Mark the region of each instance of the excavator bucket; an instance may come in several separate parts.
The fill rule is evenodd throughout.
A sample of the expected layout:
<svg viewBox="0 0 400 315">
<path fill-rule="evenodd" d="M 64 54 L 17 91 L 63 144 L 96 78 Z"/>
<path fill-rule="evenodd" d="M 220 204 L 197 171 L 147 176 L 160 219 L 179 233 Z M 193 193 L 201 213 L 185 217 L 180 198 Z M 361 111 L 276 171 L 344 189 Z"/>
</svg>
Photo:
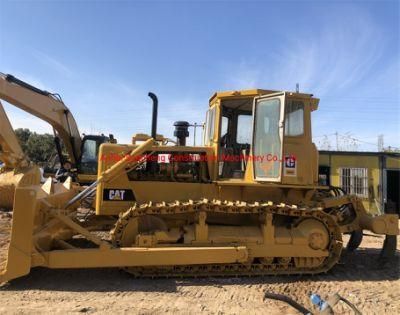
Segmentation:
<svg viewBox="0 0 400 315">
<path fill-rule="evenodd" d="M 2 209 L 11 210 L 13 206 L 13 202 L 14 198 L 15 190 L 20 180 L 20 176 L 15 176 L 13 171 L 3 171 L 0 175 L 0 208 Z"/>
<path fill-rule="evenodd" d="M 40 184 L 41 175 L 38 167 L 33 166 L 23 168 L 10 170 L 0 169 L 0 209 L 10 210 L 13 209 L 14 198 L 17 187 L 29 186 L 31 185 Z"/>
</svg>

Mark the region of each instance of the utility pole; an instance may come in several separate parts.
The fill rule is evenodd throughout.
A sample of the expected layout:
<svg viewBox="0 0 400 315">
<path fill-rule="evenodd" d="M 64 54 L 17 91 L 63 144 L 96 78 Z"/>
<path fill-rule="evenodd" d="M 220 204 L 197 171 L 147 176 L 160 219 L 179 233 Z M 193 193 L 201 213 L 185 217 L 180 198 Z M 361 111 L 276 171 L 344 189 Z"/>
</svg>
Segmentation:
<svg viewBox="0 0 400 315">
<path fill-rule="evenodd" d="M 338 134 L 337 130 L 335 134 L 336 138 L 336 150 L 339 151 L 339 142 L 338 138 Z"/>
</svg>

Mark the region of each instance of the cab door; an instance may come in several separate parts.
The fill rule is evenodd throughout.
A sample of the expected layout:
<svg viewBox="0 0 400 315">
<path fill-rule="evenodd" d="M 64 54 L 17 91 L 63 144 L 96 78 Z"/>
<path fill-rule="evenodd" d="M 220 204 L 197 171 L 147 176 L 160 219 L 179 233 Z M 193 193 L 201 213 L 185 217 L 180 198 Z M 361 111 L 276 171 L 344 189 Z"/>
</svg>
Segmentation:
<svg viewBox="0 0 400 315">
<path fill-rule="evenodd" d="M 280 182 L 282 175 L 283 138 L 284 124 L 285 93 L 275 93 L 267 96 L 255 97 L 253 108 L 254 118 L 253 125 L 252 156 L 254 168 L 254 177 L 256 181 L 275 182 Z"/>
</svg>

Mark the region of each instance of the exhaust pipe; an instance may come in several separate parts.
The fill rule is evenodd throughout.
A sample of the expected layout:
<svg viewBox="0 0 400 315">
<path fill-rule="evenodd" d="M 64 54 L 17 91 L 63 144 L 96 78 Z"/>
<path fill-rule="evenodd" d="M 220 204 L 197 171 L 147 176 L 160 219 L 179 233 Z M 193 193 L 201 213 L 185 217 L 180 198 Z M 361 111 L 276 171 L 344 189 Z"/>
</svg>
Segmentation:
<svg viewBox="0 0 400 315">
<path fill-rule="evenodd" d="M 150 92 L 149 91 L 148 96 L 152 99 L 153 103 L 152 122 L 151 133 L 151 137 L 155 140 L 156 140 L 157 132 L 157 124 L 158 106 L 158 99 L 156 95 L 154 93 Z"/>
</svg>

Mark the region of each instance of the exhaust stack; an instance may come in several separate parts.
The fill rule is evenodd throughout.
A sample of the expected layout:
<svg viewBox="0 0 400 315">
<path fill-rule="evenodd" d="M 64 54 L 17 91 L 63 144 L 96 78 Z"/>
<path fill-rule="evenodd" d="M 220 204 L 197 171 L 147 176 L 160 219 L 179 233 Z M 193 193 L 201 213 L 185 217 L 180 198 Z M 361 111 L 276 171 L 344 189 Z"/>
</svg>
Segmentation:
<svg viewBox="0 0 400 315">
<path fill-rule="evenodd" d="M 148 96 L 152 99 L 153 103 L 152 122 L 151 133 L 151 137 L 155 140 L 156 140 L 157 132 L 157 124 L 158 106 L 158 99 L 156 95 L 154 93 L 150 92 L 149 91 Z"/>
</svg>

